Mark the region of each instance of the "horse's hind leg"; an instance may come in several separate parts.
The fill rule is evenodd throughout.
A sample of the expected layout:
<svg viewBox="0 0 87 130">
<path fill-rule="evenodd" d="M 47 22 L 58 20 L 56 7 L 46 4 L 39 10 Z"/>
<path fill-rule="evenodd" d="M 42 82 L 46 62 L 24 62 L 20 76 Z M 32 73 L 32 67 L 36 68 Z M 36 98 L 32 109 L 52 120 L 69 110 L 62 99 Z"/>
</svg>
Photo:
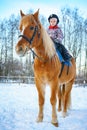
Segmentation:
<svg viewBox="0 0 87 130">
<path fill-rule="evenodd" d="M 37 119 L 37 122 L 42 122 L 43 120 L 43 111 L 44 103 L 45 89 L 45 85 L 40 82 L 37 80 L 35 80 L 36 85 L 38 93 L 38 97 L 39 107 L 39 111 Z"/>
<path fill-rule="evenodd" d="M 63 95 L 63 116 L 64 118 L 67 114 L 67 109 L 69 109 L 71 104 L 71 91 L 74 80 L 70 81 L 67 85 L 66 83 L 65 91 Z"/>
</svg>

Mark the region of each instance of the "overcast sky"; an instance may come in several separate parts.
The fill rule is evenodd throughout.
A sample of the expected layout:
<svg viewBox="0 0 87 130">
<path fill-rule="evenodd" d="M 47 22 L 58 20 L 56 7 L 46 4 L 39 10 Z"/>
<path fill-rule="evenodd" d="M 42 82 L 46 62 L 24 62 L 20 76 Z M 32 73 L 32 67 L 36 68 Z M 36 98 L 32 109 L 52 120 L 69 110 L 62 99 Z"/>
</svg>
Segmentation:
<svg viewBox="0 0 87 130">
<path fill-rule="evenodd" d="M 87 0 L 0 0 L 0 18 L 5 18 L 6 16 L 6 18 L 10 16 L 10 15 L 14 13 L 14 14 L 18 14 L 21 8 L 25 13 L 30 9 L 34 9 L 32 10 L 37 11 L 38 7 L 40 9 L 40 13 L 46 16 L 47 17 L 52 13 L 58 13 L 58 10 L 59 12 L 61 8 L 66 7 L 74 8 L 78 8 L 80 12 L 81 12 L 83 16 L 87 17 L 87 10 L 86 12 L 87 6 Z"/>
</svg>

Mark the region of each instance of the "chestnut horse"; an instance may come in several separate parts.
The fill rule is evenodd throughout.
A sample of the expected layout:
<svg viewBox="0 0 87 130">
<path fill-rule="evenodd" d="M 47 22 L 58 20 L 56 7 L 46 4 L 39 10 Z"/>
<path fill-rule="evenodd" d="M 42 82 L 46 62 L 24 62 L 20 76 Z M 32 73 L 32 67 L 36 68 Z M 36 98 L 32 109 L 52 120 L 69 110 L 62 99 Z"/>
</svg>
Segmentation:
<svg viewBox="0 0 87 130">
<path fill-rule="evenodd" d="M 76 73 L 76 67 L 74 58 L 72 58 L 71 62 L 71 66 L 69 67 L 69 71 L 67 75 L 67 65 L 65 65 L 61 76 L 59 77 L 61 70 L 61 63 L 56 53 L 56 51 L 54 45 L 54 44 L 44 28 L 40 22 L 38 16 L 39 18 L 39 10 L 34 13 L 35 14 L 31 14 L 25 15 L 21 10 L 20 12 L 21 16 L 20 27 L 19 25 L 20 30 L 22 33 L 22 35 L 20 35 L 20 38 L 16 46 L 16 51 L 19 56 L 24 56 L 30 49 L 36 55 L 34 61 L 34 68 L 35 82 L 38 93 L 39 111 L 37 119 L 37 122 L 42 122 L 43 120 L 43 112 L 45 96 L 45 87 L 47 83 L 50 87 L 51 93 L 50 100 L 52 107 L 52 121 L 51 123 L 56 126 L 58 126 L 58 124 L 56 108 L 57 96 L 58 98 L 58 110 L 59 112 L 62 108 L 63 115 L 65 118 L 67 111 L 67 110 L 70 106 L 70 98 L 72 86 L 73 85 Z M 32 49 L 33 47 L 33 51 Z M 62 104 L 61 102 L 62 100 Z"/>
</svg>

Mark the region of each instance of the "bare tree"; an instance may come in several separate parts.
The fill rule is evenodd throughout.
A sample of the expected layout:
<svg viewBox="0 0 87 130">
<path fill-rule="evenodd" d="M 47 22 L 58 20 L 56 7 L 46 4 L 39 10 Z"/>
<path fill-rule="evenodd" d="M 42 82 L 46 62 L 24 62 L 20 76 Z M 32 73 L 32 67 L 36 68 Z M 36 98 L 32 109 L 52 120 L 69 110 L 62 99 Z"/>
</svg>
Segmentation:
<svg viewBox="0 0 87 130">
<path fill-rule="evenodd" d="M 85 52 L 85 66 L 84 71 L 85 69 L 84 74 L 85 72 L 85 76 L 87 79 L 87 19 L 85 19 L 84 24 L 84 28 L 85 38 L 84 43 L 85 41 L 84 46 L 85 44 L 85 50 L 84 48 Z"/>
</svg>

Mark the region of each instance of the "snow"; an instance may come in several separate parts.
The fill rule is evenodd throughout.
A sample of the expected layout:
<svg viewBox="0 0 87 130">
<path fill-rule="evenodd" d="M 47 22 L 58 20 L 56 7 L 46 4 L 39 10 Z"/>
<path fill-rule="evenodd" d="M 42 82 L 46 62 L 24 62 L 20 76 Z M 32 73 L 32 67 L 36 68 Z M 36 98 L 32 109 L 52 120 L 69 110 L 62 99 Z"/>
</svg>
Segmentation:
<svg viewBox="0 0 87 130">
<path fill-rule="evenodd" d="M 87 86 L 85 87 L 77 87 L 73 86 L 72 93 L 72 107 L 70 111 L 69 109 L 68 116 L 65 118 L 63 118 L 61 112 L 57 112 L 58 116 L 59 127 L 56 127 L 51 124 L 51 113 L 50 96 L 50 90 L 48 86 L 47 85 L 46 92 L 44 111 L 44 119 L 42 123 L 37 123 L 36 120 L 37 115 L 38 111 L 38 102 L 37 91 L 34 84 L 18 84 L 14 83 L 6 84 L 0 83 L 0 130 L 87 130 Z"/>
</svg>

